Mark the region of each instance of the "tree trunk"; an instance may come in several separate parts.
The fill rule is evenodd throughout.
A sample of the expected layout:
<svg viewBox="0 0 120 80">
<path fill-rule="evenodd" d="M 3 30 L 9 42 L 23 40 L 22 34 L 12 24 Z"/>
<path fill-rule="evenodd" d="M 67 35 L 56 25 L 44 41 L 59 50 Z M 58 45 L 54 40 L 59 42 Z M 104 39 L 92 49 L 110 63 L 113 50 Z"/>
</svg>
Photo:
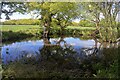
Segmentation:
<svg viewBox="0 0 120 80">
<path fill-rule="evenodd" d="M 44 37 L 48 38 L 50 33 L 50 26 L 52 21 L 51 16 L 52 18 L 51 14 L 47 15 L 47 18 L 44 19 L 43 26 L 44 27 L 43 32 L 43 37 Z"/>
<path fill-rule="evenodd" d="M 61 35 L 63 35 L 65 31 L 64 26 L 60 26 L 61 28 Z"/>
<path fill-rule="evenodd" d="M 2 10 L 3 2 L 1 0 L 0 7 L 0 19 L 3 19 L 1 18 Z"/>
</svg>

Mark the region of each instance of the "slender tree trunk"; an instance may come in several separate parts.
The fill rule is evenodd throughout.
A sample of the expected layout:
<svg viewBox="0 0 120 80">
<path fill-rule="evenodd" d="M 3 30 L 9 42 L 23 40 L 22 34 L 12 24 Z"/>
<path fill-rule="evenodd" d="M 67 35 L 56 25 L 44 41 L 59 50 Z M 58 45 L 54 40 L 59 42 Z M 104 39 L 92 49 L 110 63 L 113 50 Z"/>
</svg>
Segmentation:
<svg viewBox="0 0 120 80">
<path fill-rule="evenodd" d="M 43 26 L 44 28 L 43 33 L 43 37 L 47 37 L 45 38 L 49 37 L 50 32 L 50 28 L 52 20 L 51 17 L 52 17 L 50 13 L 49 15 L 46 16 L 48 17 L 44 19 Z"/>
<path fill-rule="evenodd" d="M 61 34 L 62 36 L 65 32 L 65 28 L 64 30 L 65 27 L 61 25 Z"/>
<path fill-rule="evenodd" d="M 1 0 L 0 5 L 0 19 L 3 19 L 1 17 L 2 13 L 2 9 L 3 3 Z"/>
</svg>

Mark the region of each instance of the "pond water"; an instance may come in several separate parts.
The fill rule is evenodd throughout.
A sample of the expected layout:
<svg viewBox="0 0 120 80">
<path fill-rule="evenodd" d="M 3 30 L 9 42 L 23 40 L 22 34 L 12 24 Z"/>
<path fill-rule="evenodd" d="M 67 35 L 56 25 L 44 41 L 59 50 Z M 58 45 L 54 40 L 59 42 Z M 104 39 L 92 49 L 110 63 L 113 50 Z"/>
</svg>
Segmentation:
<svg viewBox="0 0 120 80">
<path fill-rule="evenodd" d="M 114 59 L 113 55 L 117 54 L 112 48 L 108 49 L 104 49 L 103 46 L 105 46 L 100 44 L 97 40 L 92 39 L 84 40 L 79 39 L 81 38 L 69 37 L 62 37 L 58 38 L 46 38 L 39 40 L 31 40 L 27 41 L 15 42 L 11 44 L 7 44 L 2 46 L 1 51 L 1 55 L 4 72 L 3 70 L 3 76 L 7 76 L 20 77 L 29 77 L 27 78 L 34 77 L 41 77 L 39 78 L 54 77 L 58 76 L 61 77 L 81 77 L 86 76 L 90 77 L 94 75 L 92 74 L 96 74 L 96 70 L 95 70 L 93 65 L 98 63 L 102 63 L 106 62 L 105 67 L 107 64 L 107 62 L 113 61 L 116 57 Z M 107 47 L 109 48 L 108 44 Z M 106 55 L 109 54 L 109 56 Z"/>
<path fill-rule="evenodd" d="M 49 39 L 49 41 L 47 38 L 43 40 L 30 41 L 29 39 L 29 41 L 17 42 L 11 44 L 5 45 L 3 46 L 1 51 L 2 53 L 2 62 L 5 64 L 10 62 L 14 62 L 14 61 L 22 59 L 24 57 L 28 58 L 32 57 L 30 58 L 35 57 L 37 59 L 38 56 L 39 58 L 41 54 L 41 50 L 44 50 L 45 47 L 47 47 L 49 48 L 45 50 L 51 50 L 47 52 L 52 55 L 57 54 L 57 52 L 56 48 L 59 46 L 60 49 L 61 47 L 62 54 L 67 54 L 68 49 L 69 50 L 72 51 L 68 53 L 71 54 L 73 53 L 71 52 L 75 52 L 74 57 L 76 56 L 77 57 L 81 57 L 79 58 L 83 59 L 88 56 L 94 53 L 95 53 L 95 54 L 100 56 L 101 55 L 99 51 L 98 52 L 98 48 L 100 44 L 101 43 L 97 43 L 97 46 L 94 45 L 96 45 L 94 40 L 90 39 L 92 40 L 80 40 L 80 38 L 67 37 L 63 39 L 59 38 L 53 39 Z M 51 48 L 54 47 L 54 49 Z"/>
</svg>

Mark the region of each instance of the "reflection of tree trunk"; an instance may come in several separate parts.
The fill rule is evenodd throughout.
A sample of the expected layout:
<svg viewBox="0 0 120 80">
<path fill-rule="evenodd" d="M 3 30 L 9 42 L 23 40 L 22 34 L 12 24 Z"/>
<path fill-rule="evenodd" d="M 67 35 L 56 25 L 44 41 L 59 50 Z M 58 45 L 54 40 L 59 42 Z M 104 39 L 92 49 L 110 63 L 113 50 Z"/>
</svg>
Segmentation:
<svg viewBox="0 0 120 80">
<path fill-rule="evenodd" d="M 44 46 L 49 45 L 51 44 L 49 40 L 49 38 L 43 38 Z"/>
<path fill-rule="evenodd" d="M 97 38 L 94 39 L 95 43 L 95 48 L 97 48 L 97 42 L 98 44 Z"/>
<path fill-rule="evenodd" d="M 44 45 L 42 49 L 40 49 L 41 56 L 41 60 L 47 60 L 51 54 L 49 53 L 51 53 L 51 49 L 50 48 L 52 47 L 48 46 L 51 44 L 49 40 L 49 38 L 43 38 Z"/>
<path fill-rule="evenodd" d="M 94 47 L 94 51 L 93 54 L 95 54 L 99 51 L 98 50 L 97 46 L 98 42 L 97 38 L 94 38 L 95 43 Z"/>
<path fill-rule="evenodd" d="M 58 40 L 56 44 L 60 45 L 61 42 L 64 42 L 64 45 L 66 45 L 66 41 L 64 40 L 64 36 L 61 36 L 60 40 L 59 41 Z"/>
<path fill-rule="evenodd" d="M 110 47 L 109 46 L 110 43 L 106 42 L 105 42 L 102 43 L 103 47 L 104 48 Z"/>
</svg>

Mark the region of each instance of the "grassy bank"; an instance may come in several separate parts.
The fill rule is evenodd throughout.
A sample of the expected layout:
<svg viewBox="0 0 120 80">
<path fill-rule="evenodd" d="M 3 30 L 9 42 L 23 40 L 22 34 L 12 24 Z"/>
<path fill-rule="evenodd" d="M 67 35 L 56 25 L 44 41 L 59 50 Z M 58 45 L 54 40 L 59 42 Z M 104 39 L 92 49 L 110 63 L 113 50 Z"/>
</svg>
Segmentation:
<svg viewBox="0 0 120 80">
<path fill-rule="evenodd" d="M 2 31 L 14 31 L 12 32 L 22 31 L 34 29 L 39 29 L 39 25 L 2 25 L 1 28 L 2 26 Z"/>
<path fill-rule="evenodd" d="M 40 33 L 37 31 L 40 31 L 39 25 L 3 25 L 1 26 L 2 34 L 2 40 L 3 42 L 10 41 L 17 41 L 15 40 L 19 41 L 17 40 L 22 40 L 26 38 L 34 37 L 36 34 L 36 33 Z"/>
<path fill-rule="evenodd" d="M 2 39 L 3 42 L 7 41 L 20 40 L 27 38 L 34 37 L 42 37 L 43 31 L 42 27 L 41 27 L 38 25 L 2 25 L 1 28 L 2 26 L 1 30 L 2 28 L 2 37 L 3 41 Z M 75 35 L 79 36 L 84 35 L 86 35 L 84 36 L 91 34 L 95 28 L 93 27 L 87 27 L 73 26 L 69 26 L 64 29 L 66 30 L 61 32 L 63 33 L 66 35 L 72 35 L 70 36 Z M 61 33 L 60 27 L 52 27 L 50 31 L 50 37 L 53 37 L 61 35 Z"/>
<path fill-rule="evenodd" d="M 2 31 L 13 31 L 14 32 L 27 30 L 36 29 L 41 29 L 43 28 L 38 25 L 2 25 Z M 87 27 L 73 26 L 67 26 L 66 29 L 72 29 L 85 30 L 95 30 L 95 27 Z"/>
</svg>

